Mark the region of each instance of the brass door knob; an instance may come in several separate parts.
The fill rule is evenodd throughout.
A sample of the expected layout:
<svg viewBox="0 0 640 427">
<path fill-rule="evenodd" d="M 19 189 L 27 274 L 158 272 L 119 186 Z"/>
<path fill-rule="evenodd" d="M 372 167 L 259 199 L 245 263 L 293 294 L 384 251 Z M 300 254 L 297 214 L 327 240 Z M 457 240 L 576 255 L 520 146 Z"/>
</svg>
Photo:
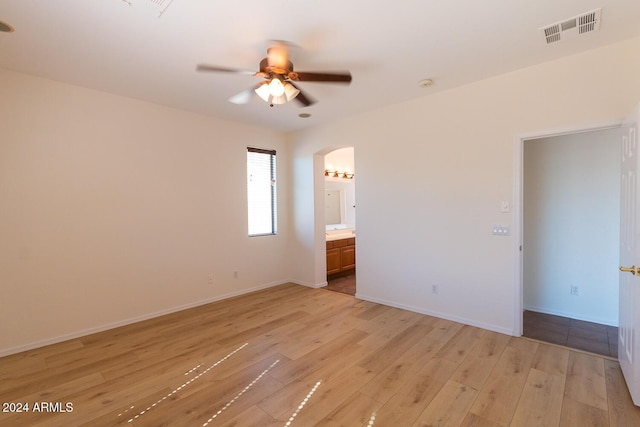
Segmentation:
<svg viewBox="0 0 640 427">
<path fill-rule="evenodd" d="M 634 275 L 639 274 L 640 272 L 640 268 L 636 268 L 634 264 L 633 266 L 629 267 L 626 267 L 620 266 L 619 269 L 621 272 L 628 272 Z"/>
</svg>

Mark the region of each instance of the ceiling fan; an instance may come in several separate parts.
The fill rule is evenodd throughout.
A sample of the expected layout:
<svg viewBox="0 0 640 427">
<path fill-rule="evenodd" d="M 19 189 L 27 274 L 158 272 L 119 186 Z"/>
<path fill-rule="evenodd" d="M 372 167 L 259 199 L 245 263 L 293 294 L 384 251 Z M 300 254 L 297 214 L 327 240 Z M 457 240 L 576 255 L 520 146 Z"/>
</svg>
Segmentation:
<svg viewBox="0 0 640 427">
<path fill-rule="evenodd" d="M 197 64 L 197 71 L 204 71 L 223 72 L 250 75 L 265 78 L 258 85 L 233 96 L 228 101 L 237 104 L 243 104 L 249 102 L 253 92 L 271 106 L 282 104 L 295 99 L 304 107 L 312 105 L 316 102 L 306 95 L 293 82 L 316 82 L 349 84 L 352 79 L 351 75 L 348 71 L 342 72 L 302 72 L 294 71 L 293 65 L 289 58 L 288 47 L 283 41 L 275 44 L 267 50 L 267 57 L 261 60 L 258 72 L 203 64 Z"/>
</svg>

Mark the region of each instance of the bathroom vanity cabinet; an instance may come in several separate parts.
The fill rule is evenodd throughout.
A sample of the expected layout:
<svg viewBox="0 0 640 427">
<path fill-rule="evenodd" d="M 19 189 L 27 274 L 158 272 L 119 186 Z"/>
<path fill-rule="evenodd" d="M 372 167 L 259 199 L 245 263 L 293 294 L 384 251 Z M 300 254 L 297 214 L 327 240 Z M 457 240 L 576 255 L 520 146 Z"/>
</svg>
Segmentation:
<svg viewBox="0 0 640 427">
<path fill-rule="evenodd" d="M 355 237 L 353 238 L 349 238 L 330 241 L 326 241 L 326 253 L 327 275 L 331 275 L 346 272 L 355 269 Z"/>
</svg>

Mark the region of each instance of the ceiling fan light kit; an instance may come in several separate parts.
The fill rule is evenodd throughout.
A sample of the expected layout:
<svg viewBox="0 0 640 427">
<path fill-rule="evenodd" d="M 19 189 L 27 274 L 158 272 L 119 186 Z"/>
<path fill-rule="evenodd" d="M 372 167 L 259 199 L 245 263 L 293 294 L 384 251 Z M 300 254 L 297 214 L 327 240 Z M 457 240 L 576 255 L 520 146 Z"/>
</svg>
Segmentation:
<svg viewBox="0 0 640 427">
<path fill-rule="evenodd" d="M 300 91 L 287 81 L 283 83 L 280 79 L 276 77 L 269 82 L 268 80 L 263 82 L 254 90 L 257 95 L 271 106 L 283 104 L 294 99 L 300 92 Z"/>
<path fill-rule="evenodd" d="M 255 92 L 259 97 L 271 106 L 283 104 L 295 99 L 304 107 L 311 105 L 316 102 L 303 93 L 293 82 L 350 83 L 352 79 L 350 72 L 294 72 L 293 64 L 289 59 L 288 49 L 285 43 L 278 43 L 267 50 L 267 57 L 261 60 L 258 72 L 250 72 L 246 70 L 241 70 L 204 64 L 198 64 L 197 71 L 229 72 L 239 74 L 249 74 L 266 79 L 251 90 L 244 91 L 229 98 L 230 103 L 243 104 L 249 102 L 251 96 L 251 92 Z"/>
</svg>

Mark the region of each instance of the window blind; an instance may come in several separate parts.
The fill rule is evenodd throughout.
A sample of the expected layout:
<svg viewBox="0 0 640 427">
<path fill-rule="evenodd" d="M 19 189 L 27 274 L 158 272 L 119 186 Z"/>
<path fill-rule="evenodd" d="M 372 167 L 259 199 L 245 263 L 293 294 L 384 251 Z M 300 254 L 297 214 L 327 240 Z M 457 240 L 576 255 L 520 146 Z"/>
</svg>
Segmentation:
<svg viewBox="0 0 640 427">
<path fill-rule="evenodd" d="M 248 232 L 249 236 L 256 236 L 273 234 L 277 233 L 276 185 L 276 151 L 257 148 L 247 147 L 247 185 L 248 207 Z"/>
</svg>

